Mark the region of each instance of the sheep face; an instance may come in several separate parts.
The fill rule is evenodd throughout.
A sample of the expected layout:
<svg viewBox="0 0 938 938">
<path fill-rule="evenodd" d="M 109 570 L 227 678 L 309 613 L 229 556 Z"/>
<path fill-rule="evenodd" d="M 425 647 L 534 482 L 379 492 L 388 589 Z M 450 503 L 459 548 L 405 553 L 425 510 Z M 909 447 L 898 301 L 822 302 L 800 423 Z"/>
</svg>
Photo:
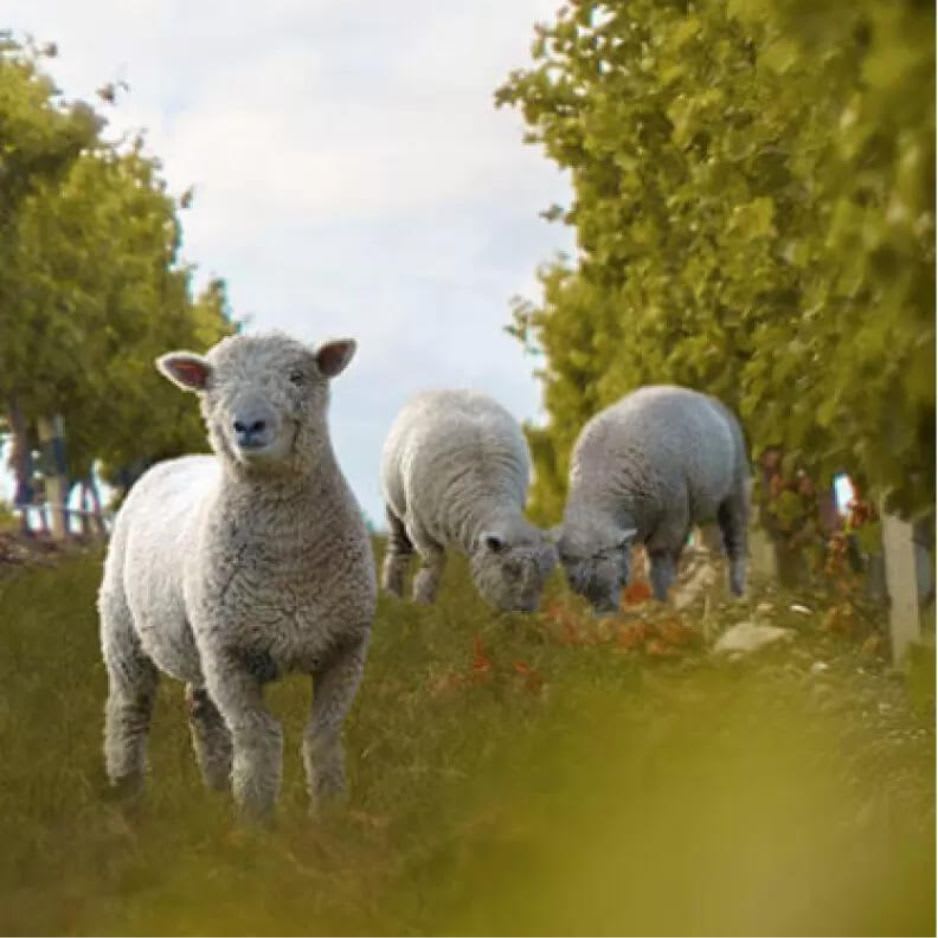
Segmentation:
<svg viewBox="0 0 938 938">
<path fill-rule="evenodd" d="M 595 613 L 602 615 L 615 613 L 618 609 L 621 590 L 628 582 L 630 575 L 630 546 L 635 534 L 634 529 L 607 538 L 583 537 L 570 532 L 562 533 L 558 545 L 559 556 L 571 589 L 589 600 Z"/>
<path fill-rule="evenodd" d="M 496 531 L 486 531 L 480 537 L 470 559 L 471 572 L 476 586 L 485 601 L 499 610 L 532 612 L 537 609 L 544 584 L 556 564 L 556 550 L 546 535 L 536 530 L 519 537 Z"/>
<path fill-rule="evenodd" d="M 185 352 L 170 353 L 161 357 L 157 364 L 161 372 L 184 389 L 198 392 L 212 448 L 225 462 L 242 472 L 255 473 L 310 470 L 328 444 L 327 412 L 329 379 L 340 373 L 354 355 L 355 344 L 351 339 L 328 343 L 315 350 L 285 336 L 276 334 L 256 336 L 237 336 L 223 339 L 204 357 Z"/>
</svg>

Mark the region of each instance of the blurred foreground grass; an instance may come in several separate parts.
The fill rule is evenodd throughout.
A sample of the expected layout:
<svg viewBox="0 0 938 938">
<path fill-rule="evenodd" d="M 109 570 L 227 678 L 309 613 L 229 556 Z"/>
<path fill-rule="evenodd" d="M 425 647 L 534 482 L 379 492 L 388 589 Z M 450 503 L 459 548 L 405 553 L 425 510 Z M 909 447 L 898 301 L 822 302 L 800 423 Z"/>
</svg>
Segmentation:
<svg viewBox="0 0 938 938">
<path fill-rule="evenodd" d="M 106 799 L 99 745 L 105 678 L 98 651 L 94 600 L 101 558 L 84 554 L 51 569 L 21 572 L 0 580 L 0 932 L 7 934 L 935 934 L 934 681 L 911 700 L 904 684 L 843 639 L 821 634 L 814 620 L 796 614 L 799 638 L 790 646 L 730 665 L 700 655 L 655 661 L 609 645 L 559 644 L 535 617 L 495 617 L 475 598 L 462 563 L 451 564 L 438 606 L 428 611 L 382 597 L 365 682 L 347 729 L 352 796 L 347 813 L 315 822 L 309 821 L 297 749 L 308 702 L 308 682 L 298 676 L 270 689 L 271 706 L 284 719 L 287 753 L 278 827 L 271 833 L 246 832 L 232 826 L 228 800 L 203 791 L 190 751 L 179 685 L 164 680 L 151 737 L 149 790 L 143 803 L 131 812 Z M 720 613 L 737 622 L 758 599 Z"/>
</svg>

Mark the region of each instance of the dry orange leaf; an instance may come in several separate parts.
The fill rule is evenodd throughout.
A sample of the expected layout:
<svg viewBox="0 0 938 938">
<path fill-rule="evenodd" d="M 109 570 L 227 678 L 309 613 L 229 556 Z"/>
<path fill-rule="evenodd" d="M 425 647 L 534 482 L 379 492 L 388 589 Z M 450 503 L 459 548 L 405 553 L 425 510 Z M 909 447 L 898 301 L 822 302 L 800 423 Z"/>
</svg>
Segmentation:
<svg viewBox="0 0 938 938">
<path fill-rule="evenodd" d="M 852 632 L 857 624 L 852 609 L 849 605 L 839 605 L 829 609 L 822 622 L 822 626 L 825 630 L 844 634 L 848 634 Z"/>
<path fill-rule="evenodd" d="M 674 646 L 667 643 L 659 638 L 653 638 L 645 643 L 644 649 L 646 654 L 657 657 L 670 657 L 679 654 L 678 650 Z"/>
<path fill-rule="evenodd" d="M 544 682 L 543 678 L 539 672 L 523 661 L 519 660 L 513 663 L 513 668 L 516 674 L 523 679 L 523 685 L 525 689 L 534 692 L 538 691 L 542 686 Z"/>
<path fill-rule="evenodd" d="M 675 619 L 657 623 L 657 630 L 661 639 L 672 646 L 685 646 L 695 644 L 700 640 L 699 633 L 679 620 Z"/>
<path fill-rule="evenodd" d="M 649 636 L 650 631 L 648 625 L 643 622 L 637 622 L 624 627 L 619 632 L 617 638 L 617 642 L 620 647 L 630 650 L 641 646 Z"/>
<path fill-rule="evenodd" d="M 474 655 L 471 667 L 474 680 L 478 681 L 485 680 L 490 676 L 493 665 L 492 661 L 487 655 L 480 635 L 476 634 L 474 638 Z"/>
<path fill-rule="evenodd" d="M 652 596 L 652 591 L 648 582 L 643 580 L 633 580 L 624 590 L 622 596 L 622 605 L 635 605 L 648 601 Z"/>
</svg>

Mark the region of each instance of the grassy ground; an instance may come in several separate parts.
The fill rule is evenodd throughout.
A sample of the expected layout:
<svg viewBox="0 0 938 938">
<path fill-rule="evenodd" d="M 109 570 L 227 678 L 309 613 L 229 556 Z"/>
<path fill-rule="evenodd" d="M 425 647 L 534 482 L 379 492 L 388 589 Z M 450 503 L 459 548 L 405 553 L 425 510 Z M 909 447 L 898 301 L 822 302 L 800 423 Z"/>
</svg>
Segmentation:
<svg viewBox="0 0 938 938">
<path fill-rule="evenodd" d="M 634 630 L 601 631 L 555 606 L 552 618 L 492 616 L 475 596 L 460 563 L 451 564 L 439 605 L 428 611 L 382 597 L 365 682 L 347 729 L 352 798 L 344 815 L 308 821 L 297 749 L 310 689 L 301 677 L 271 688 L 271 704 L 286 724 L 287 760 L 277 827 L 272 833 L 237 830 L 226 798 L 203 791 L 189 749 L 180 686 L 164 681 L 152 731 L 150 784 L 144 803 L 131 810 L 106 798 L 99 750 L 105 677 L 99 658 L 93 598 L 101 568 L 98 554 L 84 554 L 52 568 L 17 572 L 0 583 L 0 932 L 20 934 L 935 934 L 934 678 L 920 680 L 917 694 L 886 668 L 873 646 L 839 634 L 814 596 L 808 613 L 790 611 L 791 597 L 758 592 L 745 604 L 692 610 L 683 621 L 715 631 L 755 612 L 796 630 L 794 642 L 734 663 L 716 661 L 678 635 L 673 644 L 633 643 Z"/>
</svg>

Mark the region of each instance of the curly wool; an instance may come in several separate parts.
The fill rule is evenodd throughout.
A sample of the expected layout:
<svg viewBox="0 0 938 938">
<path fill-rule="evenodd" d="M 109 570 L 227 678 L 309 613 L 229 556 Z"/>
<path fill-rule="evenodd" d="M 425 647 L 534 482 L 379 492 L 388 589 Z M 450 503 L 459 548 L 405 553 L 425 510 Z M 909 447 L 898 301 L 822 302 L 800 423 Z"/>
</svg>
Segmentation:
<svg viewBox="0 0 938 938">
<path fill-rule="evenodd" d="M 385 588 L 400 596 L 407 564 L 415 549 L 423 562 L 414 584 L 414 598 L 431 603 L 436 595 L 447 547 L 453 547 L 470 556 L 472 576 L 481 596 L 498 609 L 535 609 L 546 579 L 556 563 L 556 552 L 547 535 L 524 519 L 523 513 L 530 473 L 530 460 L 524 434 L 512 415 L 488 396 L 468 390 L 424 391 L 410 400 L 396 417 L 382 451 L 381 484 L 391 531 L 383 578 Z"/>
<path fill-rule="evenodd" d="M 690 389 L 673 386 L 649 386 L 638 389 L 593 417 L 583 428 L 572 452 L 569 492 L 559 539 L 560 556 L 572 587 L 589 598 L 603 612 L 616 607 L 619 589 L 628 582 L 630 545 L 634 540 L 644 544 L 650 557 L 652 585 L 659 600 L 665 598 L 692 525 L 718 521 L 730 561 L 730 588 L 740 594 L 745 585 L 748 459 L 742 431 L 737 420 L 720 401 Z"/>
<path fill-rule="evenodd" d="M 99 596 L 102 648 L 110 680 L 104 745 L 108 774 L 115 785 L 138 788 L 144 772 L 146 732 L 159 672 L 186 682 L 193 744 L 207 785 L 221 789 L 232 783 L 237 803 L 250 816 L 267 816 L 273 808 L 280 785 L 282 742 L 280 727 L 263 703 L 262 684 L 291 671 L 307 672 L 315 680 L 315 696 L 302 747 L 312 800 L 342 793 L 345 778 L 340 728 L 361 679 L 376 597 L 373 557 L 362 514 L 333 455 L 327 427 L 328 377 L 320 367 L 334 346 L 323 346 L 319 353 L 284 335 L 225 338 L 203 358 L 188 356 L 212 375 L 199 396 L 215 455 L 188 456 L 154 465 L 134 486 L 116 518 Z M 231 430 L 232 416 L 247 406 L 263 406 L 274 433 L 268 460 L 240 450 Z"/>
</svg>

